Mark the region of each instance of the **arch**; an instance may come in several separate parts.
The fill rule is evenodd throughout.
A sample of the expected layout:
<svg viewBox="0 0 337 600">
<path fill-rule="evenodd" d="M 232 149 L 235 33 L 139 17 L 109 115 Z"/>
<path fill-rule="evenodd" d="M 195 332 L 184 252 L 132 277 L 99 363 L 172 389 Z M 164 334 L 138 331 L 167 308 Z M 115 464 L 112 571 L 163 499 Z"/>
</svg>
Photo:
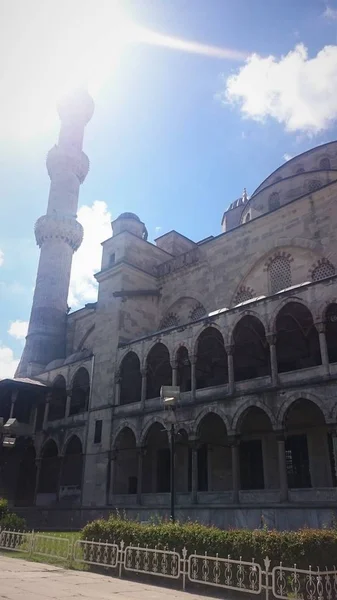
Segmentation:
<svg viewBox="0 0 337 600">
<path fill-rule="evenodd" d="M 93 332 L 95 329 L 95 325 L 92 325 L 86 332 L 81 339 L 78 345 L 76 352 L 82 351 L 82 350 L 86 349 L 84 346 L 85 343 L 89 337 Z"/>
<path fill-rule="evenodd" d="M 114 447 L 115 454 L 114 477 L 112 484 L 113 493 L 120 494 L 136 494 L 138 487 L 138 452 L 136 442 L 136 437 L 134 431 L 128 426 L 124 426 L 115 438 Z"/>
<path fill-rule="evenodd" d="M 278 453 L 276 437 L 273 431 L 272 421 L 265 409 L 255 405 L 246 406 L 246 407 L 241 413 L 237 423 L 237 428 L 240 435 L 240 473 L 241 489 L 245 490 L 258 489 L 263 489 L 266 487 L 278 487 L 278 481 L 275 476 L 278 460 Z"/>
<path fill-rule="evenodd" d="M 55 441 L 50 437 L 45 443 L 41 451 L 41 465 L 38 486 L 38 493 L 48 495 L 46 503 L 54 502 L 58 498 L 59 486 L 60 466 L 61 466 L 58 447 Z"/>
<path fill-rule="evenodd" d="M 273 192 L 269 195 L 268 202 L 268 207 L 269 211 L 273 211 L 279 208 L 280 206 L 280 202 L 279 193 L 277 192 Z"/>
<path fill-rule="evenodd" d="M 327 259 L 323 257 L 323 258 L 318 261 L 309 272 L 312 281 L 318 281 L 322 279 L 331 277 L 335 275 L 336 271 L 334 265 Z"/>
<path fill-rule="evenodd" d="M 49 405 L 48 420 L 52 421 L 64 418 L 66 409 L 67 396 L 66 383 L 64 376 L 58 375 L 54 380 L 52 384 L 51 396 Z"/>
<path fill-rule="evenodd" d="M 162 319 L 159 325 L 159 330 L 162 330 L 170 328 L 179 326 L 180 322 L 180 320 L 177 314 L 170 312 Z"/>
<path fill-rule="evenodd" d="M 203 330 L 200 334 L 197 341 L 196 380 L 196 386 L 198 389 L 226 384 L 228 381 L 228 371 L 227 354 L 224 345 L 224 340 L 222 335 L 218 328 L 211 326 Z"/>
<path fill-rule="evenodd" d="M 172 379 L 172 371 L 169 352 L 167 347 L 163 343 L 159 342 L 152 347 L 147 356 L 146 366 L 147 372 L 147 381 L 146 396 L 148 399 L 155 398 L 160 396 L 160 387 L 166 385 L 171 385 Z"/>
<path fill-rule="evenodd" d="M 180 387 L 180 391 L 182 392 L 191 391 L 191 366 L 189 358 L 189 354 L 187 348 L 182 345 L 178 350 L 176 354 L 177 376 L 177 383 Z"/>
<path fill-rule="evenodd" d="M 325 310 L 326 341 L 327 345 L 329 360 L 330 363 L 334 363 L 337 362 L 337 302 L 333 302 L 327 306 Z"/>
<path fill-rule="evenodd" d="M 282 307 L 279 312 L 276 319 L 276 348 L 278 367 L 279 373 L 307 368 L 321 364 L 320 348 L 318 334 L 317 330 L 314 324 L 312 315 L 310 311 L 304 304 L 297 302 L 289 302 Z"/>
<path fill-rule="evenodd" d="M 60 500 L 69 504 L 77 504 L 80 499 L 80 492 L 82 487 L 83 467 L 83 449 L 81 440 L 76 434 L 72 434 L 68 439 L 65 445 L 62 466 L 60 493 L 59 491 Z"/>
<path fill-rule="evenodd" d="M 120 403 L 121 405 L 140 402 L 141 398 L 141 393 L 142 377 L 140 367 L 140 361 L 138 356 L 134 351 L 130 351 L 123 358 L 120 369 Z"/>
<path fill-rule="evenodd" d="M 198 491 L 221 491 L 232 488 L 232 476 L 231 453 L 228 441 L 227 430 L 224 420 L 214 411 L 209 411 L 199 420 L 197 428 L 199 446 L 197 451 L 198 473 Z"/>
<path fill-rule="evenodd" d="M 319 168 L 322 170 L 329 170 L 331 169 L 331 165 L 330 160 L 328 157 L 322 157 L 319 163 Z"/>
<path fill-rule="evenodd" d="M 152 426 L 156 424 L 159 424 L 164 431 L 166 427 L 163 418 L 156 416 L 152 417 L 149 417 L 146 421 L 142 429 L 140 436 L 140 447 L 144 447 L 149 432 Z"/>
<path fill-rule="evenodd" d="M 139 442 L 139 435 L 135 426 L 134 423 L 128 421 L 126 422 L 124 421 L 118 425 L 117 429 L 113 432 L 112 437 L 112 447 L 114 447 L 116 443 L 116 441 L 120 433 L 126 428 L 131 430 L 135 438 L 137 446 Z"/>
<path fill-rule="evenodd" d="M 147 430 L 145 441 L 145 453 L 143 459 L 142 484 L 142 490 L 146 493 L 164 493 L 170 491 L 170 451 L 167 432 L 159 421 L 155 420 Z"/>
<path fill-rule="evenodd" d="M 218 406 L 214 406 L 212 407 L 206 407 L 201 410 L 197 415 L 194 421 L 193 430 L 196 437 L 197 435 L 198 429 L 201 422 L 207 415 L 211 413 L 217 415 L 224 423 L 227 432 L 230 432 L 231 428 L 230 427 L 230 422 L 226 413 Z"/>
<path fill-rule="evenodd" d="M 80 367 L 76 372 L 73 379 L 72 386 L 70 409 L 70 415 L 74 415 L 82 413 L 88 410 L 90 391 L 90 379 L 88 371 L 85 367 Z"/>
<path fill-rule="evenodd" d="M 283 417 L 283 424 L 286 435 L 286 446 L 288 485 L 292 488 L 331 487 L 333 481 L 332 456 L 324 412 L 319 408 L 318 403 L 300 396 L 288 405 Z"/>
<path fill-rule="evenodd" d="M 234 376 L 236 381 L 245 380 L 268 375 L 270 372 L 270 359 L 269 346 L 266 339 L 265 329 L 261 321 L 255 316 L 247 315 L 242 317 L 235 327 L 233 333 L 233 338 L 234 350 L 233 354 L 234 368 Z"/>
<path fill-rule="evenodd" d="M 261 401 L 257 399 L 254 400 L 248 400 L 241 405 L 237 410 L 232 420 L 231 426 L 231 430 L 237 434 L 240 428 L 240 423 L 248 411 L 253 408 L 258 408 L 266 414 L 270 421 L 274 430 L 276 426 L 276 420 L 275 416 L 270 408 Z"/>
<path fill-rule="evenodd" d="M 278 412 L 277 419 L 277 428 L 281 430 L 284 428 L 285 419 L 286 415 L 289 410 L 291 406 L 299 400 L 306 400 L 311 403 L 316 405 L 323 415 L 325 420 L 329 419 L 323 401 L 317 396 L 313 394 L 305 392 L 291 394 L 288 398 L 286 398 L 283 402 Z"/>
<path fill-rule="evenodd" d="M 253 299 L 256 295 L 253 289 L 249 287 L 245 286 L 241 286 L 238 290 L 236 294 L 233 302 L 233 306 L 235 306 L 242 303 L 247 301 Z"/>
</svg>

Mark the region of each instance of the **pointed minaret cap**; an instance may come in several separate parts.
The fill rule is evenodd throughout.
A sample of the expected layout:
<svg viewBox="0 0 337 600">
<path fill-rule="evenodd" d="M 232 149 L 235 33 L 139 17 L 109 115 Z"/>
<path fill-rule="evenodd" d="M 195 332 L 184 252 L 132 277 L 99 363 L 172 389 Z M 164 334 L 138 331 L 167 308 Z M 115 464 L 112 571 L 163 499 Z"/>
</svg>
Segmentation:
<svg viewBox="0 0 337 600">
<path fill-rule="evenodd" d="M 247 202 L 248 198 L 246 189 L 244 186 L 242 197 L 242 199 L 244 203 Z"/>
</svg>

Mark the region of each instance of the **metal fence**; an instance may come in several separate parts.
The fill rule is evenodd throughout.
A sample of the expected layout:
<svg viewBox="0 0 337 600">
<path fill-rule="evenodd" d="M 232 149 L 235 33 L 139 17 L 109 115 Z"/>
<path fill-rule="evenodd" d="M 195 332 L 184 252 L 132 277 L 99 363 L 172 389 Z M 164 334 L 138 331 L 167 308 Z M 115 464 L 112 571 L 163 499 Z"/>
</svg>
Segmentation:
<svg viewBox="0 0 337 600">
<path fill-rule="evenodd" d="M 146 575 L 180 582 L 184 590 L 190 584 L 197 584 L 241 593 L 246 597 L 259 596 L 266 599 L 292 600 L 337 600 L 337 569 L 329 570 L 313 569 L 310 566 L 307 570 L 284 566 L 281 563 L 271 569 L 271 563 L 268 557 L 263 560 L 263 564 L 253 561 L 245 561 L 241 559 L 225 558 L 206 554 L 188 553 L 185 547 L 181 552 L 164 548 L 153 548 L 130 545 L 125 546 L 123 541 L 118 544 L 99 541 L 66 538 L 32 532 L 0 531 L 0 550 L 22 552 L 24 555 L 55 558 L 69 565 L 78 563 L 101 567 L 120 577 L 129 573 Z"/>
</svg>

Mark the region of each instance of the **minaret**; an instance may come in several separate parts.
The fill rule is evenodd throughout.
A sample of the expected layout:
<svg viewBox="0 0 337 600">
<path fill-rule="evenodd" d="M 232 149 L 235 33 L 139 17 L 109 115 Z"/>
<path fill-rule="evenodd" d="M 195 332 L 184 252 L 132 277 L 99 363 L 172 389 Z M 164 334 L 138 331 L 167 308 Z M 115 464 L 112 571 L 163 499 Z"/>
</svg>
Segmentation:
<svg viewBox="0 0 337 600">
<path fill-rule="evenodd" d="M 83 236 L 83 229 L 76 219 L 80 184 L 82 184 L 89 170 L 89 159 L 82 150 L 84 129 L 93 115 L 94 107 L 93 101 L 86 90 L 79 89 L 61 103 L 58 108 L 61 125 L 58 143 L 48 153 L 46 164 L 51 182 L 48 203 L 47 213 L 38 219 L 35 226 L 36 241 L 41 250 L 26 344 L 15 376 L 35 375 L 53 360 L 65 357 L 67 303 L 73 253 L 80 247 Z"/>
</svg>

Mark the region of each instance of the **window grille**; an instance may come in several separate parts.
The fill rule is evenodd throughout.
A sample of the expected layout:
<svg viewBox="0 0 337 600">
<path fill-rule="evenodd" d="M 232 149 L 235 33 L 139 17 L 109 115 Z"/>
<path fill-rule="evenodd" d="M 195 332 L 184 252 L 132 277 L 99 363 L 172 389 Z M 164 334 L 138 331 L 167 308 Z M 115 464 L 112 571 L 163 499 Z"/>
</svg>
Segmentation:
<svg viewBox="0 0 337 600">
<path fill-rule="evenodd" d="M 195 321 L 205 316 L 206 315 L 206 311 L 204 307 L 200 304 L 199 304 L 191 311 L 190 315 L 190 319 L 191 321 Z"/>
<path fill-rule="evenodd" d="M 245 287 L 241 287 L 238 291 L 235 297 L 234 304 L 235 305 L 239 304 L 245 301 L 247 301 L 253 298 L 254 296 L 254 292 L 250 289 Z"/>
<path fill-rule="evenodd" d="M 161 322 L 159 328 L 160 329 L 164 329 L 172 327 L 180 325 L 179 324 L 179 320 L 178 316 L 172 313 L 169 313 Z"/>
<path fill-rule="evenodd" d="M 284 256 L 276 256 L 272 261 L 269 266 L 270 287 L 272 295 L 273 294 L 288 287 L 292 286 L 290 261 L 288 257 Z"/>
<path fill-rule="evenodd" d="M 312 179 L 314 180 L 310 180 L 308 184 L 308 188 L 309 192 L 313 192 L 317 190 L 322 186 L 321 181 L 317 179 Z"/>
<path fill-rule="evenodd" d="M 323 260 L 313 269 L 312 274 L 312 281 L 317 281 L 335 275 L 335 267 L 327 260 Z"/>
<path fill-rule="evenodd" d="M 268 203 L 269 207 L 270 212 L 271 211 L 275 210 L 280 207 L 280 204 L 279 195 L 277 192 L 273 192 L 269 197 Z"/>
<path fill-rule="evenodd" d="M 326 157 L 321 159 L 319 164 L 320 168 L 320 169 L 325 170 L 330 170 L 331 168 L 330 159 Z"/>
</svg>

